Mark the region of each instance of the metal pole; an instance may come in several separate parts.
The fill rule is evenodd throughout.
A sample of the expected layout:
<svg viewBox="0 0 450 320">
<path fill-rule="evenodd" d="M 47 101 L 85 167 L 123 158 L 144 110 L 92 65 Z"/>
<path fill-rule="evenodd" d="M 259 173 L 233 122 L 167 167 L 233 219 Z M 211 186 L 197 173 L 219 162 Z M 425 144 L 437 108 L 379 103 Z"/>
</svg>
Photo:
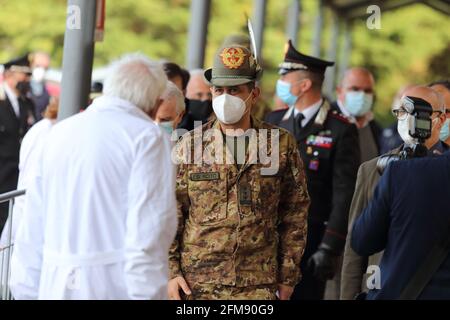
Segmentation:
<svg viewBox="0 0 450 320">
<path fill-rule="evenodd" d="M 211 0 L 192 0 L 191 7 L 191 16 L 189 29 L 188 52 L 187 51 L 186 65 L 189 70 L 198 69 L 203 69 L 204 65 L 205 52 L 207 35 L 208 24 L 210 15 Z"/>
<path fill-rule="evenodd" d="M 2 288 L 1 300 L 10 300 L 9 280 L 10 278 L 10 267 L 12 252 L 12 230 L 14 198 L 12 198 L 9 203 L 8 226 L 8 230 L 6 243 L 6 247 L 2 249 L 2 258 L 1 275 L 0 281 Z"/>
<path fill-rule="evenodd" d="M 94 51 L 94 35 L 96 23 L 96 12 L 97 2 L 93 0 L 68 0 L 68 14 L 64 42 L 63 57 L 62 86 L 60 105 L 58 116 L 58 120 L 62 120 L 74 114 L 78 113 L 81 108 L 85 108 L 88 104 L 91 84 L 91 79 Z"/>
<path fill-rule="evenodd" d="M 339 34 L 339 18 L 334 11 L 332 17 L 330 46 L 328 52 L 327 57 L 329 61 L 336 61 L 337 55 L 337 50 Z M 328 67 L 325 74 L 325 80 L 324 91 L 328 98 L 334 98 L 335 77 L 336 73 L 336 64 L 332 67 Z"/>
<path fill-rule="evenodd" d="M 344 29 L 344 33 L 343 46 L 340 58 L 339 69 L 339 73 L 338 75 L 339 79 L 343 79 L 342 78 L 349 65 L 351 55 L 352 45 L 351 23 L 349 21 L 345 21 Z"/>
<path fill-rule="evenodd" d="M 253 23 L 255 36 L 256 48 L 259 59 L 259 61 L 262 61 L 263 36 L 265 23 L 266 12 L 267 2 L 266 0 L 254 0 Z"/>
<path fill-rule="evenodd" d="M 291 39 L 292 43 L 297 48 L 299 34 L 300 20 L 301 5 L 300 0 L 293 0 L 289 7 L 288 12 L 286 32 L 288 39 Z"/>
<path fill-rule="evenodd" d="M 312 48 L 312 55 L 315 57 L 320 57 L 321 49 L 321 40 L 323 24 L 323 11 L 324 9 L 323 0 L 319 0 L 318 3 L 318 11 L 315 22 L 314 34 Z"/>
</svg>

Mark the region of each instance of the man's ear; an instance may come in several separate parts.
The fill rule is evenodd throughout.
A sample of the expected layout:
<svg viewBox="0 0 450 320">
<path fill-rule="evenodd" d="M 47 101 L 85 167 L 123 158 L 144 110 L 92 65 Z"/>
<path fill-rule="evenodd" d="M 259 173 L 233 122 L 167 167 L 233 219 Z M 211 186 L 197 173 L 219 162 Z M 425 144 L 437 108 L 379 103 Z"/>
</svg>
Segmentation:
<svg viewBox="0 0 450 320">
<path fill-rule="evenodd" d="M 261 91 L 261 89 L 257 86 L 256 85 L 254 89 L 253 90 L 253 94 L 252 92 L 253 98 L 253 102 L 257 102 L 255 101 L 260 97 Z"/>
<path fill-rule="evenodd" d="M 303 88 L 304 89 L 303 92 L 305 92 L 311 89 L 312 85 L 313 84 L 311 79 L 304 79 L 306 80 L 302 83 L 304 83 Z"/>
</svg>

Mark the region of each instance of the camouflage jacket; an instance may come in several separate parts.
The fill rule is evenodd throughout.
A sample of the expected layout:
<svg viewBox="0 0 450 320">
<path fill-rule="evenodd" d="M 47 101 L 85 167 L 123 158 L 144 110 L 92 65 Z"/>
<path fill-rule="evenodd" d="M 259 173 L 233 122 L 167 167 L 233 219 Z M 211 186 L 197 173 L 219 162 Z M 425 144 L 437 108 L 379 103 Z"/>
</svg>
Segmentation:
<svg viewBox="0 0 450 320">
<path fill-rule="evenodd" d="M 280 283 L 293 286 L 300 280 L 300 262 L 306 243 L 309 200 L 303 166 L 294 137 L 287 131 L 252 118 L 253 137 L 258 140 L 250 140 L 244 164 L 238 169 L 229 149 L 225 146 L 218 121 L 212 121 L 184 135 L 177 145 L 176 158 L 179 163 L 176 188 L 179 224 L 176 238 L 170 250 L 169 260 L 171 277 L 182 276 L 190 283 L 208 283 L 243 287 L 264 284 Z M 265 150 L 268 156 L 279 159 L 271 162 L 278 164 L 277 174 L 268 175 L 260 169 L 271 167 L 261 154 L 260 149 Z M 223 164 L 217 163 L 217 156 L 223 156 Z M 215 147 L 222 145 L 223 150 Z M 258 141 L 254 146 L 251 141 Z"/>
</svg>

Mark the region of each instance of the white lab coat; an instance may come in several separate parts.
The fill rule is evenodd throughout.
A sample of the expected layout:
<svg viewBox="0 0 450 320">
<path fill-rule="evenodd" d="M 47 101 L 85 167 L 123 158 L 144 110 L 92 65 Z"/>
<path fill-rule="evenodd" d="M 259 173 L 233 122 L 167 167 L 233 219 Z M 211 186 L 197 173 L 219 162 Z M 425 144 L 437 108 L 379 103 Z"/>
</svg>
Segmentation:
<svg viewBox="0 0 450 320">
<path fill-rule="evenodd" d="M 63 121 L 52 128 L 43 151 L 42 166 L 30 183 L 25 200 L 24 214 L 17 231 L 12 259 L 11 290 L 15 299 L 167 299 L 168 251 L 176 232 L 175 168 L 170 159 L 170 143 L 156 124 L 140 109 L 121 99 L 103 96 L 97 99 L 88 110 Z"/>
</svg>

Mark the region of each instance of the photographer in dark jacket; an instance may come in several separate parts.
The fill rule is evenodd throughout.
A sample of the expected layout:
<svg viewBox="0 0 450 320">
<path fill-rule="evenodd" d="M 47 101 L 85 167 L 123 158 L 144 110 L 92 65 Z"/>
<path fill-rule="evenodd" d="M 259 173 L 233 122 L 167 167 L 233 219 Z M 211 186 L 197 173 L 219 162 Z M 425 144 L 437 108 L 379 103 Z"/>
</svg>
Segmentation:
<svg viewBox="0 0 450 320">
<path fill-rule="evenodd" d="M 352 231 L 351 247 L 359 256 L 369 256 L 384 250 L 383 257 L 380 264 L 380 289 L 373 289 L 369 291 L 367 299 L 450 299 L 450 258 L 448 257 L 448 247 L 438 249 L 447 253 L 442 262 L 436 259 L 432 254 L 438 243 L 443 243 L 448 240 L 450 228 L 450 212 L 445 201 L 450 191 L 450 153 L 446 152 L 443 156 L 392 162 L 384 172 L 369 204 L 355 221 Z M 431 114 L 432 134 L 429 140 L 438 140 L 440 130 L 445 120 L 442 99 L 439 94 L 426 87 L 418 87 L 422 91 L 429 90 L 429 101 L 433 108 Z M 430 266 L 434 259 L 436 263 L 435 271 L 426 273 L 417 272 Z M 418 285 L 422 280 L 423 286 Z"/>
</svg>

